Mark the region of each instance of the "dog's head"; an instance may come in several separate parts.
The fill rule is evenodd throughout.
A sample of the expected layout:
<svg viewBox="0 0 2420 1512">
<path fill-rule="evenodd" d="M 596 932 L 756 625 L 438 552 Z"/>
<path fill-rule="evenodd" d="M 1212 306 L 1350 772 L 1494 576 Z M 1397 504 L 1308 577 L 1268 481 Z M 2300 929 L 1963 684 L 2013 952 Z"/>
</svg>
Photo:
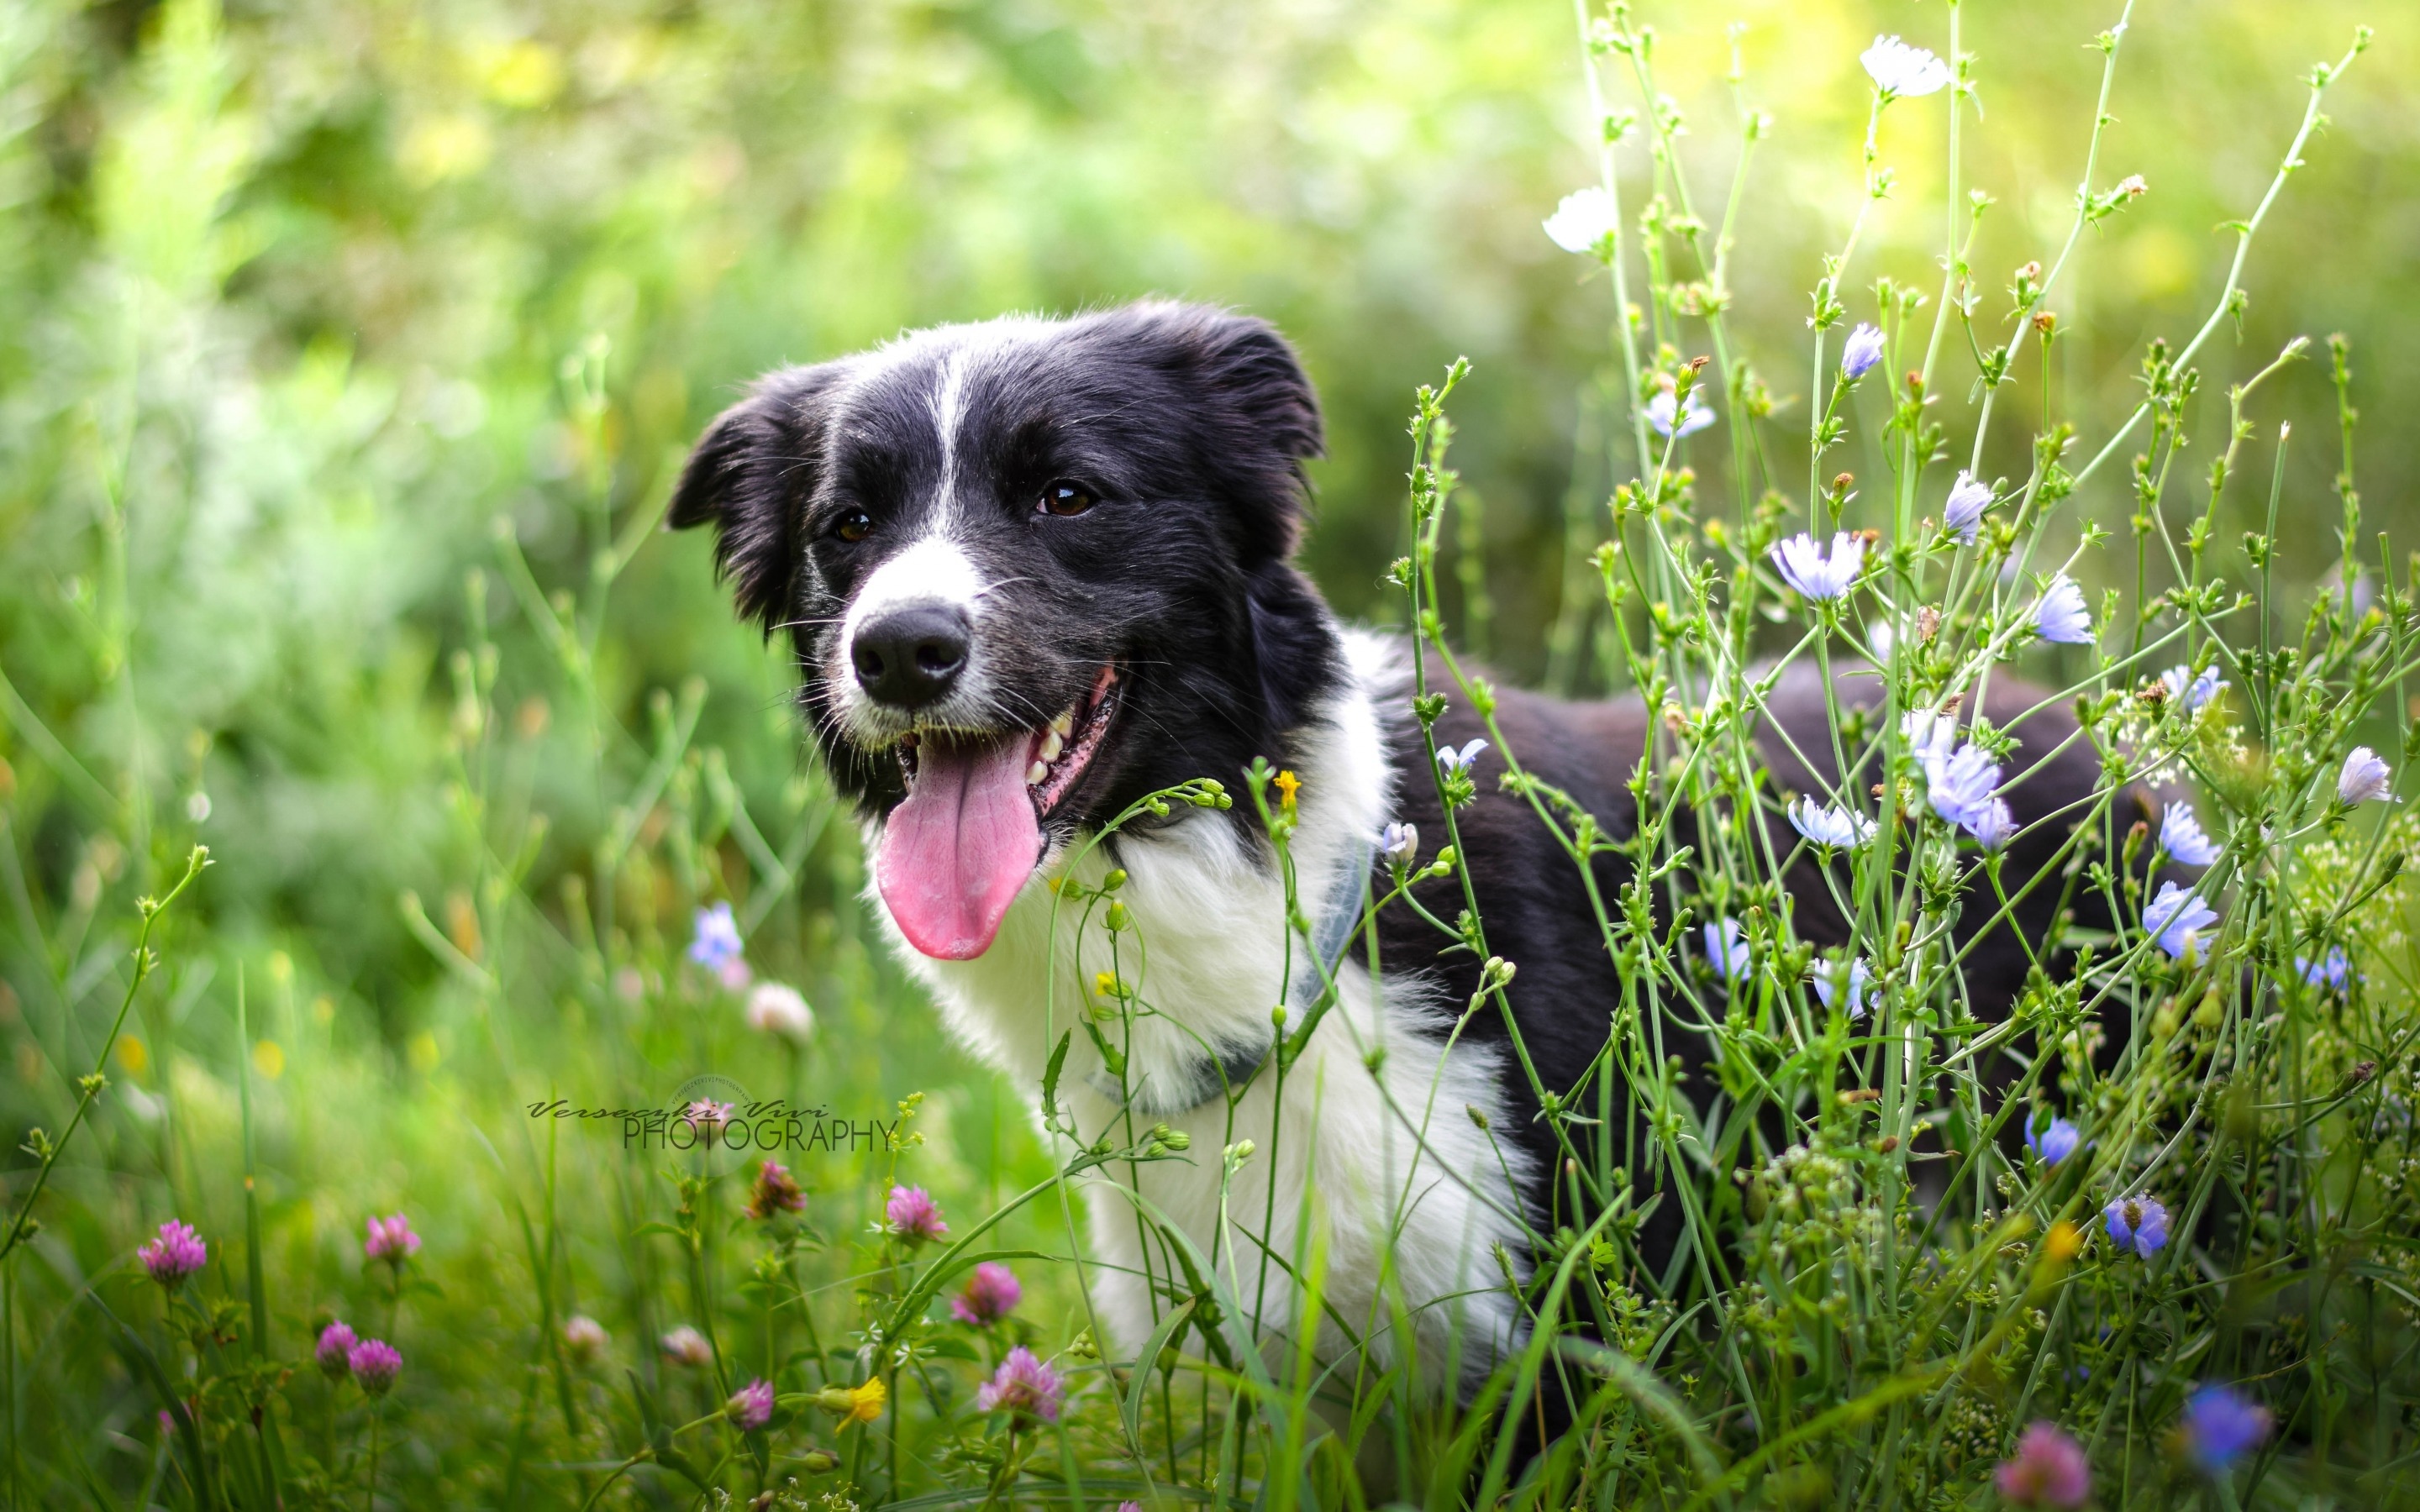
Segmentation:
<svg viewBox="0 0 2420 1512">
<path fill-rule="evenodd" d="M 1302 462 L 1322 447 L 1317 401 L 1293 352 L 1266 323 L 1204 307 L 1151 302 L 1068 320 L 1012 319 L 923 332 L 860 356 L 772 373 L 713 424 L 686 466 L 668 516 L 672 526 L 716 525 L 718 563 L 745 615 L 791 635 L 801 672 L 800 703 L 832 774 L 879 824 L 875 879 L 902 933 L 925 954 L 960 960 L 985 951 L 1013 899 L 1053 849 L 1152 791 L 1198 776 L 1232 780 L 1255 753 L 1275 754 L 1336 675 L 1333 630 L 1315 593 L 1289 564 L 1305 507 Z"/>
</svg>

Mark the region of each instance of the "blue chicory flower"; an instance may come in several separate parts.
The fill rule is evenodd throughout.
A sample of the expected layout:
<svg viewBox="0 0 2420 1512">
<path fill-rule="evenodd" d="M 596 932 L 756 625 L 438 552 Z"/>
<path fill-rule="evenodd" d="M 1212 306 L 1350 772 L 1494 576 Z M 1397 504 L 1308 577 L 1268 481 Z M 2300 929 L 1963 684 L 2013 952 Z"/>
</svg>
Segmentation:
<svg viewBox="0 0 2420 1512">
<path fill-rule="evenodd" d="M 744 949 L 730 903 L 723 902 L 695 911 L 693 938 L 687 950 L 688 959 L 711 971 L 721 973 L 741 958 Z"/>
<path fill-rule="evenodd" d="M 1716 921 L 1705 923 L 1702 931 L 1707 960 L 1720 978 L 1727 982 L 1736 982 L 1750 968 L 1751 953 L 1741 925 L 1735 918 L 1724 918 Z"/>
<path fill-rule="evenodd" d="M 1862 538 L 1844 532 L 1835 533 L 1828 554 L 1818 547 L 1811 535 L 1804 532 L 1779 544 L 1771 551 L 1771 559 L 1788 585 L 1810 600 L 1826 601 L 1843 598 L 1863 567 L 1866 545 Z"/>
<path fill-rule="evenodd" d="M 2163 671 L 2160 678 L 2171 701 L 2179 702 L 2187 714 L 2196 712 L 2229 685 L 2219 678 L 2216 667 L 2207 668 L 2196 675 L 2183 663 Z"/>
<path fill-rule="evenodd" d="M 1976 480 L 1971 473 L 1962 471 L 1947 501 L 1945 508 L 1945 527 L 1971 546 L 1977 537 L 1983 514 L 1993 499 L 1991 486 Z"/>
<path fill-rule="evenodd" d="M 2118 1199 L 2104 1209 L 2104 1224 L 2110 1238 L 2122 1247 L 2132 1247 L 2141 1258 L 2149 1259 L 2168 1242 L 2168 1212 L 2155 1198 L 2145 1196 Z"/>
<path fill-rule="evenodd" d="M 2056 1166 L 2075 1151 L 2080 1143 L 2080 1134 L 2075 1125 L 2066 1119 L 2054 1116 L 2047 1126 L 2038 1131 L 2028 1125 L 2024 1141 L 2048 1166 Z"/>
<path fill-rule="evenodd" d="M 1884 354 L 1885 343 L 1884 333 L 1872 324 L 1860 323 L 1849 335 L 1843 348 L 1840 365 L 1842 376 L 1853 382 L 1862 378 L 1877 364 Z"/>
<path fill-rule="evenodd" d="M 1658 392 L 1649 402 L 1646 409 L 1647 419 L 1657 434 L 1669 438 L 1675 435 L 1685 438 L 1713 424 L 1716 417 L 1714 411 L 1692 393 L 1683 408 L 1669 390 Z"/>
<path fill-rule="evenodd" d="M 2366 801 L 2392 801 L 2393 774 L 2387 764 L 2365 745 L 2349 753 L 2340 771 L 2337 791 L 2339 801 L 2348 807 Z"/>
<path fill-rule="evenodd" d="M 2216 1477 L 2226 1473 L 2242 1456 L 2266 1442 L 2274 1425 L 2272 1412 L 2227 1385 L 2211 1383 L 2197 1387 L 2188 1399 L 2179 1434 L 2187 1459 L 2206 1473 Z"/>
<path fill-rule="evenodd" d="M 1467 774 L 1481 753 L 1489 747 L 1489 742 L 1483 738 L 1474 738 L 1458 750 L 1450 745 L 1440 747 L 1436 752 L 1436 761 L 1441 770 L 1449 776 Z"/>
<path fill-rule="evenodd" d="M 2036 608 L 2034 621 L 2035 629 L 2046 641 L 2072 644 L 2091 644 L 2094 639 L 2089 613 L 2080 585 L 2062 573 L 2053 580 Z"/>
<path fill-rule="evenodd" d="M 1875 820 L 1836 805 L 1820 805 L 1810 796 L 1801 796 L 1788 805 L 1785 811 L 1793 826 L 1808 841 L 1836 849 L 1855 849 L 1872 837 L 1878 827 Z"/>
<path fill-rule="evenodd" d="M 2143 929 L 2156 937 L 2161 948 L 2173 958 L 2181 958 L 2194 942 L 2196 933 L 2217 920 L 2218 914 L 2187 889 L 2180 889 L 2174 882 L 2165 882 L 2143 912 Z"/>
<path fill-rule="evenodd" d="M 2350 960 L 2341 947 L 2332 947 L 2322 958 L 2316 962 L 2304 957 L 2296 957 L 2296 966 L 2301 979 L 2305 984 L 2316 987 L 2322 986 L 2338 993 L 2345 991 L 2350 978 Z"/>
<path fill-rule="evenodd" d="M 1874 1002 L 1876 992 L 1867 963 L 1861 959 L 1853 959 L 1848 965 L 1848 1012 L 1853 1019 L 1863 1017 Z M 1834 1004 L 1837 966 L 1827 964 L 1819 966 L 1813 981 L 1819 999 L 1828 1008 Z"/>
<path fill-rule="evenodd" d="M 2169 807 L 2163 818 L 2159 842 L 2160 848 L 2176 860 L 2190 866 L 2209 866 L 2217 860 L 2221 848 L 2202 830 L 2189 802 L 2178 802 Z"/>
</svg>

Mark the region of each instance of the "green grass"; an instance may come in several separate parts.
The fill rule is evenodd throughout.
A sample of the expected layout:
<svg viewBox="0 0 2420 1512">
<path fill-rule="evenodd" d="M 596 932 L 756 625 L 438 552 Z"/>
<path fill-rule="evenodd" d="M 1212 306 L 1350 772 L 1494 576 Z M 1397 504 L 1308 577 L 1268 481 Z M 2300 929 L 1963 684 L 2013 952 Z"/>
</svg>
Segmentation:
<svg viewBox="0 0 2420 1512">
<path fill-rule="evenodd" d="M 2420 193 L 2398 106 L 2416 56 L 2397 31 L 2309 104 L 2304 57 L 2341 53 L 2356 9 L 2134 6 L 2122 44 L 2085 48 L 2122 7 L 1750 5 L 1736 100 L 1719 16 L 1617 13 L 1580 90 L 1561 7 L 885 6 L 238 9 L 179 0 L 149 14 L 27 3 L 0 26 L 0 1119 L 9 1133 L 0 1326 L 10 1506 L 405 1505 L 1053 1504 L 1979 1505 L 2027 1422 L 2048 1417 L 2089 1448 L 2100 1505 L 2411 1505 L 2420 1293 L 2408 815 L 2328 802 L 2345 748 L 2410 749 L 2413 602 L 2391 549 L 2420 449 L 2395 416 L 2420 366 L 2401 225 Z M 953 1048 L 876 937 L 855 827 L 802 752 L 782 657 L 731 622 L 698 539 L 656 531 L 680 451 L 740 380 L 932 321 L 1157 290 L 1238 301 L 1295 333 L 1330 408 L 1311 566 L 1348 611 L 1418 628 L 1430 687 L 1483 709 L 1491 665 L 1564 689 L 1647 688 L 1672 703 L 1635 852 L 1659 884 L 1606 903 L 1638 1026 L 1725 1019 L 1707 1087 L 1668 1084 L 1644 1039 L 1609 1041 L 1596 1089 L 1659 1117 L 1653 1148 L 1615 1149 L 1571 1121 L 1580 1180 L 1620 1200 L 1540 1224 L 1521 1304 L 1541 1323 L 1522 1365 L 1456 1409 L 1393 1370 L 1279 1338 L 1256 1351 L 1215 1244 L 1170 1234 L 1161 1335 L 1101 1338 L 1080 1286 L 1080 1175 L 1125 1161 L 1254 1157 L 1061 1123 L 1047 1088 L 991 1077 Z M 1726 661 L 1874 653 L 1902 707 L 1972 686 L 1966 656 L 2030 613 L 2035 579 L 2079 548 L 2101 649 L 2024 650 L 2021 669 L 2086 706 L 2113 771 L 2164 751 L 2224 845 L 2217 944 L 2179 963 L 2130 933 L 2029 985 L 2014 1091 L 1978 1078 L 1958 984 L 1886 943 L 1986 897 L 1997 874 L 1924 810 L 1903 739 L 1860 726 L 1908 798 L 1890 858 L 1841 872 L 1891 997 L 1871 1032 L 1821 1010 L 1769 900 L 1772 860 L 1726 829 L 1683 856 L 1677 816 L 1760 791 L 1745 683 L 1707 695 Z M 797 1217 L 745 1218 L 752 1159 L 629 1142 L 619 1119 L 531 1115 L 662 1105 L 715 1088 L 852 1124 L 854 1147 L 784 1154 L 807 1198 Z M 1870 133 L 1854 53 L 1879 29 L 1946 49 L 1954 23 L 1990 110 L 1903 100 Z M 1906 547 L 1835 617 L 1782 591 L 1767 549 L 1837 522 Z M 1585 98 L 1631 114 L 1606 180 L 1629 209 L 1612 264 L 1557 252 L 1535 223 L 1597 167 Z M 817 1016 L 803 1042 L 751 1028 L 742 994 L 686 958 L 700 907 L 731 903 L 755 980 L 796 986 Z M 2171 1437 L 2198 1381 L 2234 1381 L 2276 1412 L 2275 1433 L 2226 1477 L 2196 1473 Z M 1069 1410 L 1048 1427 L 977 1410 L 975 1389 L 1020 1344 L 1065 1374 Z M 2133 1257 L 2095 1223 L 2106 1201 L 2155 1189 L 2203 1243 Z M 1758 982 L 1733 1017 L 1687 944 L 1714 917 L 1747 918 Z M 2232 693 L 2191 721 L 2139 698 L 2148 674 L 2224 646 Z M 1968 464 L 2007 482 L 1973 556 L 1918 528 Z M 404 1357 L 383 1398 L 319 1370 L 312 1341 L 335 1318 Z M 2086 1125 L 2088 1152 L 2055 1169 L 1993 1155 L 1989 1132 L 2055 1110 Z M 950 1322 L 945 1303 L 983 1255 L 1013 1266 L 1026 1296 L 1001 1325 Z M 1511 1436 L 1542 1373 L 1575 1393 L 1581 1431 L 1528 1464 Z M 2062 886 L 2105 889 L 2131 921 L 2143 837 L 2104 832 Z M 203 1233 L 210 1264 L 172 1293 L 145 1276 L 135 1247 L 171 1217 Z M 1704 383 L 1720 428 L 1669 445 L 1640 418 L 1657 384 Z M 1690 1264 L 1646 1267 L 1630 1236 L 1643 1200 L 1688 1205 Z M 918 1248 L 879 1228 L 896 1183 L 937 1196 L 950 1241 Z M 1832 386 L 1845 327 L 1874 320 L 1894 347 L 1876 375 Z M 2127 1015 L 2135 1047 L 2113 1078 L 2091 1069 L 2086 1011 Z M 424 1242 L 399 1268 L 364 1256 L 365 1220 L 403 1211 Z M 1962 1149 L 1938 1208 L 1915 1198 L 1918 1130 Z M 1290 815 L 1260 773 L 1213 775 L 1284 845 Z M 722 1405 L 758 1376 L 780 1391 L 769 1430 L 739 1433 Z M 2313 991 L 2294 963 L 2341 945 L 2357 985 Z M 1403 396 L 1462 350 L 1476 370 L 1420 398 L 1406 458 Z M 1824 287 L 1808 398 L 1807 295 L 1827 253 L 1852 259 Z M 1595 842 L 1551 792 L 1515 787 L 1578 850 Z M 709 1336 L 709 1365 L 674 1364 L 659 1340 L 682 1325 Z M 839 1392 L 881 1380 L 881 1413 L 846 1423 Z M 1323 1285 L 1317 1250 L 1286 1256 L 1309 1309 Z M 580 1316 L 611 1336 L 586 1359 L 564 1332 Z M 1974 340 L 1943 296 L 1971 274 Z M 2024 316 L 2057 313 L 2050 361 Z M 2237 242 L 2275 174 L 2278 208 Z M 2013 336 L 2009 383 L 1977 385 Z"/>
</svg>

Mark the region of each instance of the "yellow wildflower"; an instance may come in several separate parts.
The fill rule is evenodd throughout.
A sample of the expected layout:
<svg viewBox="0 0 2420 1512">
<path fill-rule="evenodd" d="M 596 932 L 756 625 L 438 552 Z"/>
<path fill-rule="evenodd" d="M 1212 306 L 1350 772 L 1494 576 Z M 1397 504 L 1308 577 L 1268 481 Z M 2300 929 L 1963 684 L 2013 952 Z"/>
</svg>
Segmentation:
<svg viewBox="0 0 2420 1512">
<path fill-rule="evenodd" d="M 1281 808 L 1290 813 L 1295 809 L 1297 793 L 1302 783 L 1292 770 L 1280 770 L 1273 780 L 1280 793 Z"/>
</svg>

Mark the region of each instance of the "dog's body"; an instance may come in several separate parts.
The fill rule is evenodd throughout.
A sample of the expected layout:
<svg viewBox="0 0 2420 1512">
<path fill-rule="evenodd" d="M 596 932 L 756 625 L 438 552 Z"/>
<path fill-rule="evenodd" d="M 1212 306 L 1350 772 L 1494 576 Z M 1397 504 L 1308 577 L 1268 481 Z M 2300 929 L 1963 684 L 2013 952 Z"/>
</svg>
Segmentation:
<svg viewBox="0 0 2420 1512">
<path fill-rule="evenodd" d="M 1068 321 L 1010 320 L 923 332 L 858 358 L 775 374 L 714 424 L 679 486 L 672 524 L 711 523 L 744 613 L 792 634 L 804 679 L 799 698 L 836 780 L 860 803 L 884 918 L 965 1043 L 1026 1087 L 1097 995 L 1112 946 L 1043 881 L 1141 795 L 1205 776 L 1235 789 L 1254 756 L 1297 774 L 1296 894 L 1323 933 L 1365 873 L 1384 890 L 1371 846 L 1385 824 L 1415 822 L 1432 853 L 1446 832 L 1429 754 L 1410 716 L 1407 646 L 1340 626 L 1291 562 L 1304 502 L 1299 464 L 1320 448 L 1317 404 L 1290 350 L 1264 323 L 1195 307 L 1149 304 Z M 1391 1274 L 1432 1369 L 1456 1347 L 1466 1381 L 1519 1335 L 1502 1269 L 1528 1270 L 1528 1230 L 1575 1216 L 1535 1089 L 1569 1090 L 1604 1046 L 1621 988 L 1577 871 L 1520 799 L 1496 791 L 1500 751 L 1480 757 L 1478 799 L 1455 813 L 1492 951 L 1519 966 L 1511 999 L 1528 1065 L 1492 1005 L 1454 1025 L 1478 989 L 1479 962 L 1403 906 L 1380 915 L 1377 980 L 1357 948 L 1343 953 L 1339 1003 L 1281 1077 L 1268 1050 L 1274 1004 L 1308 1009 L 1301 934 L 1289 945 L 1282 882 L 1248 805 L 1145 816 L 1074 865 L 1087 887 L 1123 868 L 1119 973 L 1155 1011 L 1133 1021 L 1123 1085 L 1079 1031 L 1059 1086 L 1082 1134 L 1162 1121 L 1191 1135 L 1191 1158 L 1114 1167 L 1114 1180 L 1221 1262 L 1244 1304 L 1280 1330 L 1308 1217 L 1324 1251 L 1325 1344 L 1364 1335 L 1387 1356 Z M 1575 704 L 1507 691 L 1497 717 L 1522 762 L 1623 836 L 1648 724 L 1637 701 Z M 1121 1343 L 1143 1341 L 1171 1257 L 1144 1240 L 1133 1203 L 1104 1192 L 1092 1206 L 1096 1293 Z M 1803 792 L 1831 784 L 1789 753 L 1829 750 L 1821 685 L 1793 673 L 1772 695 L 1776 779 Z M 2092 792 L 2090 755 L 2070 749 L 2009 793 L 2023 823 Z M 1846 933 L 1813 874 L 1792 880 L 1801 937 L 1836 943 Z M 2024 974 L 2024 954 L 2006 930 L 1968 967 L 2003 1002 Z M 2029 751 L 2061 747 L 2073 725 L 2047 710 L 2022 726 Z M 1432 879 L 1415 895 L 1446 920 L 1463 908 L 1458 881 Z M 1484 733 L 1469 709 L 1450 708 L 1435 736 L 1460 744 Z M 2040 888 L 2017 926 L 2038 937 L 2056 903 Z M 2049 861 L 2054 841 L 2020 841 L 2016 876 Z M 1233 1112 L 1217 1092 L 1220 1069 L 1251 1077 Z M 1608 901 L 1627 876 L 1610 854 L 1594 862 Z M 1668 1026 L 1671 1052 L 1700 1061 L 1703 1039 Z M 2005 728 L 2023 709 L 2007 685 L 1987 712 Z M 1222 1147 L 1254 1142 L 1223 1191 Z"/>
</svg>

